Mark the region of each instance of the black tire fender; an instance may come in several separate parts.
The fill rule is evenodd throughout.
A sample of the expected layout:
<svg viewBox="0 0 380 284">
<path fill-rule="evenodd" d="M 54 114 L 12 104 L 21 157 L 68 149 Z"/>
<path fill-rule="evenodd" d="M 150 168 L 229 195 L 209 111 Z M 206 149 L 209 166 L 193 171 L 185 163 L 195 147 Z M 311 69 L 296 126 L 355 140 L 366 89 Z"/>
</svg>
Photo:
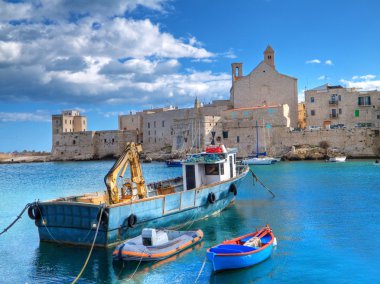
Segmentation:
<svg viewBox="0 0 380 284">
<path fill-rule="evenodd" d="M 28 209 L 28 216 L 33 220 L 37 220 L 41 218 L 41 215 L 39 207 L 36 205 L 31 205 Z"/>
<path fill-rule="evenodd" d="M 214 193 L 212 192 L 210 192 L 207 199 L 210 204 L 211 204 L 215 203 L 216 199 L 216 197 Z"/>
<path fill-rule="evenodd" d="M 237 188 L 235 184 L 233 183 L 232 183 L 229 188 L 229 192 L 233 193 L 235 197 L 237 194 Z"/>
<path fill-rule="evenodd" d="M 134 228 L 137 223 L 137 216 L 135 214 L 131 214 L 128 218 L 127 220 L 128 222 L 128 227 L 133 228 Z"/>
</svg>

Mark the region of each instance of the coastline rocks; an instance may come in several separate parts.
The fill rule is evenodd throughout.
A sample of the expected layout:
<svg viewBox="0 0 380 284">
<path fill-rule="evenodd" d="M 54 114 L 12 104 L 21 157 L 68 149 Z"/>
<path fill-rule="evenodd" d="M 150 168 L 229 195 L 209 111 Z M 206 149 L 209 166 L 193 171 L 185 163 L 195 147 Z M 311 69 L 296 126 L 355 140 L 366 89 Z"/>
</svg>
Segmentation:
<svg viewBox="0 0 380 284">
<path fill-rule="evenodd" d="M 336 149 L 325 149 L 321 147 L 312 145 L 294 145 L 290 151 L 283 156 L 283 160 L 295 161 L 300 160 L 323 160 L 328 158 L 329 157 L 333 157 L 337 156 L 346 155 Z"/>
</svg>

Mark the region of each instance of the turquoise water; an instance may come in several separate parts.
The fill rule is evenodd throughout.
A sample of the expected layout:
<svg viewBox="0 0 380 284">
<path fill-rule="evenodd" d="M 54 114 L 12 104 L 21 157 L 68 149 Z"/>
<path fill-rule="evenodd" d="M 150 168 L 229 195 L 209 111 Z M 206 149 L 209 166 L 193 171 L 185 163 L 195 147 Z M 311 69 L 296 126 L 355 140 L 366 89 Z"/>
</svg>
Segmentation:
<svg viewBox="0 0 380 284">
<path fill-rule="evenodd" d="M 192 224 L 190 229 L 201 228 L 205 234 L 205 239 L 201 244 L 168 261 L 141 265 L 131 281 L 127 281 L 136 268 L 136 264 L 113 264 L 111 256 L 112 250 L 96 249 L 79 283 L 194 283 L 203 262 L 207 248 L 224 240 L 244 234 L 269 223 L 279 242 L 270 259 L 256 266 L 242 270 L 213 274 L 210 263 L 206 263 L 198 283 L 347 283 L 380 283 L 380 252 L 380 167 L 372 165 L 372 161 L 365 160 L 342 163 L 306 162 L 282 162 L 276 165 L 254 167 L 255 172 L 276 195 L 275 199 L 259 185 L 251 186 L 249 179 L 239 190 L 236 203 L 220 214 Z M 37 199 L 43 200 L 104 189 L 103 177 L 114 162 L 78 162 L 0 165 L 0 230 L 6 227 L 16 216 L 26 204 Z M 90 249 L 39 243 L 36 225 L 25 215 L 19 222 L 0 238 L 0 283 L 70 283 L 82 268 Z M 168 168 L 162 163 L 143 164 L 144 175 L 147 181 L 155 181 L 181 175 L 181 168 Z"/>
</svg>

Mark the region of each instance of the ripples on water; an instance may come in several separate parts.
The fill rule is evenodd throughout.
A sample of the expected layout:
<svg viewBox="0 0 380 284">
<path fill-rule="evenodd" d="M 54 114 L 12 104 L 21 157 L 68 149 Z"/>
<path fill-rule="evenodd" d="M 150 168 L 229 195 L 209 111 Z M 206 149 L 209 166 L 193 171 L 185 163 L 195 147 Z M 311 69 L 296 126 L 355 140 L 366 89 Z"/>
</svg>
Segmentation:
<svg viewBox="0 0 380 284">
<path fill-rule="evenodd" d="M 256 266 L 241 270 L 212 274 L 211 264 L 207 262 L 198 283 L 247 283 L 251 282 L 266 283 L 280 282 L 285 283 L 360 283 L 364 282 L 375 283 L 380 280 L 380 255 L 378 251 L 380 230 L 380 168 L 372 165 L 372 160 L 341 163 L 305 162 L 281 163 L 271 166 L 254 167 L 255 173 L 277 194 L 274 199 L 259 185 L 252 186 L 249 178 L 239 190 L 237 202 L 219 215 L 194 223 L 190 229 L 201 228 L 205 234 L 205 239 L 201 244 L 166 261 L 141 265 L 130 283 L 194 283 L 203 262 L 207 248 L 224 240 L 244 234 L 269 223 L 278 239 L 278 246 L 268 260 Z M 114 162 L 78 162 L 0 165 L 0 229 L 5 228 L 16 216 L 26 204 L 37 199 L 43 200 L 93 191 L 104 191 L 103 177 Z M 0 274 L 2 283 L 44 283 L 71 282 L 79 272 L 87 256 L 89 249 L 43 243 L 39 243 L 37 228 L 26 214 L 19 222 L 0 238 Z M 112 262 L 112 249 L 95 249 L 91 259 L 79 283 L 109 283 L 126 282 L 135 270 L 136 264 L 121 264 Z M 155 181 L 181 175 L 181 168 L 168 168 L 162 163 L 143 164 L 144 175 L 147 181 Z"/>
</svg>

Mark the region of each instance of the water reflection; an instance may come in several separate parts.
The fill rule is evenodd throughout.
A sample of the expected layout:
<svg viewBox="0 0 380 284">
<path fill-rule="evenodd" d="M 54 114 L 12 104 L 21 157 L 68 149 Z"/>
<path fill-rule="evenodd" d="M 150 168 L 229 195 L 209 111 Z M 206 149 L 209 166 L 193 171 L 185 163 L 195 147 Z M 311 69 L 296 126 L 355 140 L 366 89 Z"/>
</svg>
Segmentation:
<svg viewBox="0 0 380 284">
<path fill-rule="evenodd" d="M 121 280 L 128 280 L 132 278 L 142 276 L 149 273 L 163 265 L 166 265 L 177 260 L 187 254 L 199 249 L 203 248 L 203 242 L 196 245 L 185 250 L 169 258 L 160 261 L 150 262 L 142 262 L 140 263 L 136 261 L 132 262 L 118 261 L 113 261 L 113 266 L 114 274 L 116 275 L 116 279 Z"/>
<path fill-rule="evenodd" d="M 36 249 L 32 267 L 30 273 L 30 278 L 39 283 L 44 283 L 71 282 L 79 273 L 85 262 L 89 252 L 89 248 L 81 247 L 73 247 L 41 242 L 38 248 Z M 91 257 L 83 274 L 82 273 L 81 281 L 85 280 L 86 283 L 92 283 L 96 279 L 101 279 L 105 282 L 111 282 L 114 277 L 114 273 L 112 269 L 112 249 L 94 248 Z"/>
</svg>

